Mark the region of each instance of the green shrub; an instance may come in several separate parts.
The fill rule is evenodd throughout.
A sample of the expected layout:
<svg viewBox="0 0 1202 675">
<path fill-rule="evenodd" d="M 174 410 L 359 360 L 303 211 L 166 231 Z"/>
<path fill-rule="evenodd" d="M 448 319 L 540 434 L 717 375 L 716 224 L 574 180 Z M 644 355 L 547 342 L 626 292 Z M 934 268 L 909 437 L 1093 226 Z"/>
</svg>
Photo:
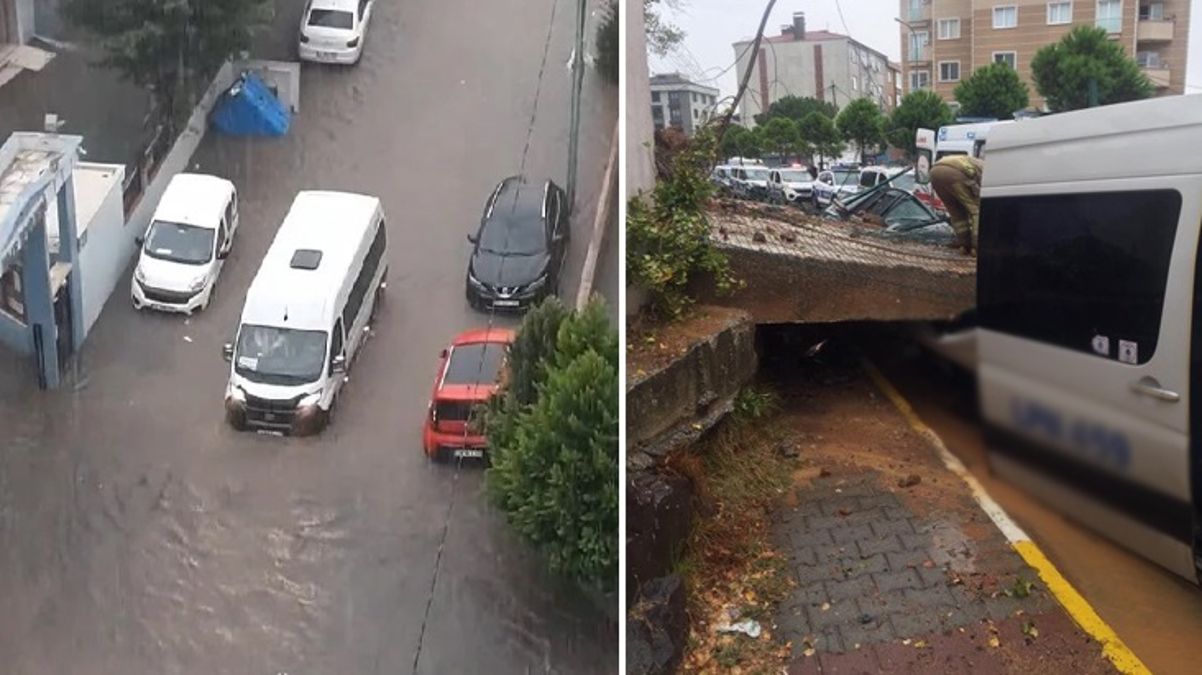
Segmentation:
<svg viewBox="0 0 1202 675">
<path fill-rule="evenodd" d="M 726 256 L 713 245 L 711 238 L 711 227 L 704 208 L 714 189 L 708 175 L 715 157 L 712 133 L 706 129 L 674 157 L 670 176 L 658 181 L 648 200 L 638 196 L 629 201 L 626 226 L 627 234 L 627 272 L 631 279 L 649 293 L 652 311 L 663 318 L 678 318 L 695 301 L 689 293 L 689 286 L 699 274 L 711 274 L 719 292 L 730 292 L 737 284 L 730 270 Z"/>
<path fill-rule="evenodd" d="M 553 570 L 585 583 L 611 590 L 616 585 L 618 570 L 618 343 L 616 331 L 608 325 L 603 305 L 594 302 L 581 313 L 569 313 L 560 305 L 546 303 L 527 315 L 510 356 L 513 379 L 503 398 L 492 405 L 487 423 L 492 465 L 487 473 L 488 492 L 518 533 L 544 552 Z M 533 395 L 528 401 L 519 401 L 519 388 L 528 386 Z"/>
</svg>

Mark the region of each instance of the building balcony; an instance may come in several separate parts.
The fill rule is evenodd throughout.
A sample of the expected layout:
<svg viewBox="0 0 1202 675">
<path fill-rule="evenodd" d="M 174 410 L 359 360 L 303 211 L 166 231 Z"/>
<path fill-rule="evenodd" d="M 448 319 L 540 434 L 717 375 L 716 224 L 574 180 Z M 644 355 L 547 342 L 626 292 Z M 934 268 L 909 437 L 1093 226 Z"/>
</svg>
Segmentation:
<svg viewBox="0 0 1202 675">
<path fill-rule="evenodd" d="M 1142 19 L 1138 21 L 1137 34 L 1137 39 L 1139 43 L 1149 42 L 1168 42 L 1174 40 L 1174 32 L 1175 22 L 1172 20 L 1164 20 Z"/>
<path fill-rule="evenodd" d="M 1171 72 L 1168 64 L 1161 64 L 1157 65 L 1143 67 L 1143 72 L 1158 89 L 1166 88 L 1170 86 L 1170 80 Z"/>
</svg>

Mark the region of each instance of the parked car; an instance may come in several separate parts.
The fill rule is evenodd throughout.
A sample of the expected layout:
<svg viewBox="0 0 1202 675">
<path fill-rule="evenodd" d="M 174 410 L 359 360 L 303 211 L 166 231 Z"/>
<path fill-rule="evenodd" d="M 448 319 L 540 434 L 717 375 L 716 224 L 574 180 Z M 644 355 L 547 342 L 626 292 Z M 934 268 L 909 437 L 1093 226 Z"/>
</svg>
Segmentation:
<svg viewBox="0 0 1202 675">
<path fill-rule="evenodd" d="M 557 292 L 570 234 L 568 207 L 564 191 L 552 181 L 530 182 L 519 176 L 512 176 L 499 183 L 487 200 L 477 233 L 467 235 L 473 246 L 466 277 L 466 297 L 472 307 L 479 310 L 488 309 L 522 311 Z"/>
<path fill-rule="evenodd" d="M 833 199 L 837 196 L 854 194 L 858 189 L 858 171 L 850 169 L 835 169 L 820 172 L 817 178 L 812 184 L 811 202 L 816 209 L 822 209 L 830 205 Z"/>
<path fill-rule="evenodd" d="M 733 187 L 733 167 L 726 165 L 718 165 L 711 170 L 710 177 L 711 182 L 720 190 L 730 191 Z"/>
<path fill-rule="evenodd" d="M 466 331 L 454 339 L 449 347 L 443 350 L 425 420 L 423 425 L 422 440 L 424 452 L 428 458 L 440 462 L 452 459 L 485 459 L 487 440 L 482 430 L 474 424 L 473 413 L 490 399 L 503 383 L 509 346 L 515 338 L 515 331 L 499 328 Z"/>
<path fill-rule="evenodd" d="M 136 239 L 141 249 L 131 283 L 131 297 L 134 307 L 191 314 L 207 307 L 226 258 L 230 253 L 239 222 L 236 190 L 232 182 L 215 176 L 183 173 L 173 177 L 157 207 L 145 235 Z"/>
<path fill-rule="evenodd" d="M 782 204 L 786 203 L 795 204 L 810 200 L 813 186 L 813 179 L 806 168 L 782 168 L 770 170 L 767 187 L 768 195 L 768 201 Z"/>
<path fill-rule="evenodd" d="M 735 166 L 733 170 L 732 190 L 737 197 L 753 200 L 763 200 L 767 198 L 767 186 L 769 175 L 769 170 L 761 166 Z"/>
<path fill-rule="evenodd" d="M 370 21 L 375 0 L 309 0 L 303 13 L 298 38 L 298 53 L 301 60 L 326 63 L 345 64 L 356 64 L 362 57 L 367 30 Z"/>
</svg>

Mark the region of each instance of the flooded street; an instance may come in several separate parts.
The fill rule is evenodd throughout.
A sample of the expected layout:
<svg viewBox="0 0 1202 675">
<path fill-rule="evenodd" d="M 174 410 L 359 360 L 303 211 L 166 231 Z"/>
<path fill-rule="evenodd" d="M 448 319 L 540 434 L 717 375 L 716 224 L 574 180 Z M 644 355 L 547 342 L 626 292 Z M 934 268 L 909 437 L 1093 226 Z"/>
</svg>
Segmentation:
<svg viewBox="0 0 1202 675">
<path fill-rule="evenodd" d="M 579 590 L 546 572 L 544 563 L 487 504 L 481 468 L 431 465 L 420 450 L 420 430 L 440 351 L 459 331 L 488 324 L 489 316 L 469 310 L 463 295 L 469 233 L 477 226 L 485 199 L 499 180 L 514 173 L 566 183 L 574 3 L 562 1 L 482 3 L 454 0 L 438 3 L 377 2 L 363 60 L 355 69 L 303 66 L 300 112 L 282 139 L 206 138 L 191 170 L 228 177 L 240 190 L 241 227 L 209 308 L 190 319 L 134 311 L 123 279 L 86 343 L 70 382 L 57 392 L 37 393 L 31 373 L 6 373 L 0 382 L 0 598 L 0 670 L 15 675 L 95 673 L 603 673 L 617 670 L 617 624 Z M 382 197 L 391 241 L 388 292 L 370 341 L 354 365 L 335 425 L 317 438 L 287 439 L 234 432 L 222 420 L 222 395 L 228 370 L 220 349 L 234 334 L 247 288 L 297 190 L 315 188 L 362 192 Z M 574 299 L 616 113 L 616 90 L 586 73 L 577 200 L 562 295 Z M 302 2 L 280 10 L 259 55 L 289 60 Z M 616 268 L 597 289 L 616 295 Z M 593 11 L 586 30 L 591 45 L 599 16 Z M 601 264 L 617 264 L 612 248 Z"/>
</svg>

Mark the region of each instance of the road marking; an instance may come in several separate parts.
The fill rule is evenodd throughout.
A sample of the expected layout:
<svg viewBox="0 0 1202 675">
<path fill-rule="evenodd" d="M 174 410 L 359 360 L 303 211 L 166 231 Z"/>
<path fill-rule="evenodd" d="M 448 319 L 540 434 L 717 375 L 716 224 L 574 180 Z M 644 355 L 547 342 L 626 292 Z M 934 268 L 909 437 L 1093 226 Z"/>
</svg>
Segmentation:
<svg viewBox="0 0 1202 675">
<path fill-rule="evenodd" d="M 921 420 L 906 399 L 868 359 L 862 359 L 862 366 L 877 387 L 891 402 L 907 421 L 911 428 L 935 447 L 945 466 L 968 484 L 976 501 L 1007 538 L 1014 549 L 1028 565 L 1036 570 L 1048 589 L 1079 627 L 1102 646 L 1103 655 L 1118 671 L 1127 675 L 1150 675 L 1151 672 L 1097 613 L 1083 596 L 1070 584 L 1030 538 L 988 494 L 984 488 L 957 457 L 949 451 L 938 434 Z"/>
</svg>

